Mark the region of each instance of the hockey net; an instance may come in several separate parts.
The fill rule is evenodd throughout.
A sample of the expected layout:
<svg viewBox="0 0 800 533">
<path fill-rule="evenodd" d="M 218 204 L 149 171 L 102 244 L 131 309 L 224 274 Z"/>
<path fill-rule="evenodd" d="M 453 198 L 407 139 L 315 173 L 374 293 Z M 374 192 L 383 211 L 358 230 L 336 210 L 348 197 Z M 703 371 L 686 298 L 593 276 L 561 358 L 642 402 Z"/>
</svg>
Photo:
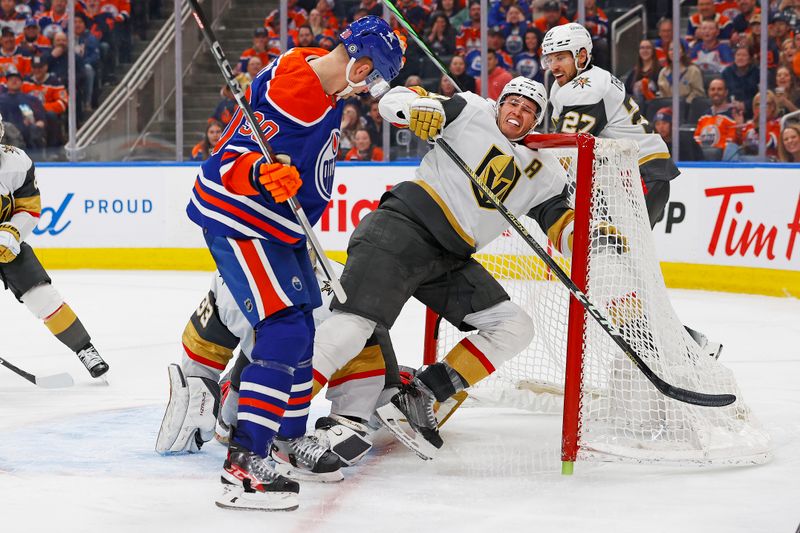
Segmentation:
<svg viewBox="0 0 800 533">
<path fill-rule="evenodd" d="M 513 301 L 530 313 L 537 333 L 528 348 L 469 391 L 472 405 L 516 407 L 547 413 L 563 411 L 562 461 L 586 459 L 685 464 L 754 464 L 769 460 L 769 439 L 745 404 L 732 372 L 700 349 L 687 332 L 671 306 L 658 262 L 646 210 L 638 166 L 638 148 L 633 141 L 597 139 L 584 135 L 542 135 L 541 148 L 550 150 L 568 171 L 571 200 L 575 206 L 575 247 L 572 263 L 555 251 L 535 222 L 523 216 L 526 227 L 571 276 L 574 282 L 620 331 L 631 346 L 661 378 L 674 385 L 701 392 L 735 394 L 738 400 L 728 407 L 698 407 L 667 398 L 657 391 L 575 299 L 570 310 L 570 293 L 516 233 L 509 230 L 475 257 L 502 283 Z M 428 312 L 426 327 L 426 364 L 441 359 L 465 334 Z M 611 224 L 627 239 L 627 251 L 616 246 L 596 230 L 604 223 Z"/>
</svg>

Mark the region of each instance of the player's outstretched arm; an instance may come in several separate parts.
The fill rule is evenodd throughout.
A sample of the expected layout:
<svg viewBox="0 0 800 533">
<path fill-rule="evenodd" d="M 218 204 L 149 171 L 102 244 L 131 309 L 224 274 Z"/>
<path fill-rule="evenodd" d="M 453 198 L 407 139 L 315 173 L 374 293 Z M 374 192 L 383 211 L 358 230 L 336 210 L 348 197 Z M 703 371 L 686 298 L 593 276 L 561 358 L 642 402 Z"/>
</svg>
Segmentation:
<svg viewBox="0 0 800 533">
<path fill-rule="evenodd" d="M 379 110 L 383 118 L 397 127 L 408 128 L 422 140 L 428 141 L 440 135 L 446 124 L 451 123 L 464 107 L 465 101 L 458 95 L 448 98 L 434 93 L 430 93 L 420 87 L 396 87 L 383 96 L 379 104 Z"/>
</svg>

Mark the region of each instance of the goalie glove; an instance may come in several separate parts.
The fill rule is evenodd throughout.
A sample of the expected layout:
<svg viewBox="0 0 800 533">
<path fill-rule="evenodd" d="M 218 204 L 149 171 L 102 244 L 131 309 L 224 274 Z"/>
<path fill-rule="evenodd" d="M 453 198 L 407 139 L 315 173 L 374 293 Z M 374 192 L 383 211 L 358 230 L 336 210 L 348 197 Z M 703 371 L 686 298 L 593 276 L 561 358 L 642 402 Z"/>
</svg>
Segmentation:
<svg viewBox="0 0 800 533">
<path fill-rule="evenodd" d="M 629 252 L 628 240 L 616 227 L 606 222 L 599 222 L 596 228 L 593 229 L 591 240 L 593 248 L 599 249 L 611 247 L 616 253 L 621 255 Z"/>
<path fill-rule="evenodd" d="M 0 263 L 9 263 L 15 259 L 20 252 L 20 233 L 16 226 L 10 223 L 0 224 Z"/>
<path fill-rule="evenodd" d="M 251 176 L 251 182 L 254 188 L 268 192 L 276 203 L 284 202 L 295 195 L 302 184 L 297 168 L 291 165 L 291 160 L 288 156 L 282 155 L 276 156 L 277 161 L 272 163 L 266 163 L 266 158 L 261 158 L 253 164 Z"/>
<path fill-rule="evenodd" d="M 420 97 L 413 100 L 409 107 L 409 129 L 422 140 L 426 141 L 439 135 L 445 123 L 445 115 L 443 107 L 441 103 L 438 99 L 429 97 Z"/>
</svg>

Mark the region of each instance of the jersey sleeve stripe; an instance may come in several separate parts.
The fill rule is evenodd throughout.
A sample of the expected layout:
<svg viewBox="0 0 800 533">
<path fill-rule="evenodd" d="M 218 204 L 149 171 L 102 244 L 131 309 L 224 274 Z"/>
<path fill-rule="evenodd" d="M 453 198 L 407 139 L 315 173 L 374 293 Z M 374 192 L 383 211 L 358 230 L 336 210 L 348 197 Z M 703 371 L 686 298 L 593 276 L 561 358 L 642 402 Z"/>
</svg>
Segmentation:
<svg viewBox="0 0 800 533">
<path fill-rule="evenodd" d="M 303 230 L 300 225 L 266 208 L 260 204 L 246 196 L 236 195 L 232 198 L 232 194 L 221 186 L 200 175 L 198 179 L 204 189 L 239 205 L 254 212 L 259 216 L 267 218 L 276 223 L 295 233 L 301 233 Z"/>
<path fill-rule="evenodd" d="M 328 384 L 329 388 L 335 387 L 349 381 L 360 379 L 364 379 L 368 378 L 373 377 L 385 376 L 386 372 L 385 369 L 378 369 L 374 370 L 350 374 L 343 376 L 339 378 L 332 379 Z"/>
<path fill-rule="evenodd" d="M 202 189 L 198 180 L 195 186 L 195 193 L 203 202 L 216 207 L 240 219 L 255 228 L 257 228 L 274 237 L 284 242 L 293 244 L 299 241 L 299 239 L 291 236 L 273 227 L 265 222 L 228 202 L 212 195 Z"/>
</svg>

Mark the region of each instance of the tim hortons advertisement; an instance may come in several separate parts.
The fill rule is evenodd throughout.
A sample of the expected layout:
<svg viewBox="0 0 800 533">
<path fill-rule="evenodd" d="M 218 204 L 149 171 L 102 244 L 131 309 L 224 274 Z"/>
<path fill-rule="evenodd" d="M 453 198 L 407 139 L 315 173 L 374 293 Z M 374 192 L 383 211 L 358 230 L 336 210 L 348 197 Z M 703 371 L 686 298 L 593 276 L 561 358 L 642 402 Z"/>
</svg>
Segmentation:
<svg viewBox="0 0 800 533">
<path fill-rule="evenodd" d="M 784 167 L 770 167 L 766 165 L 753 168 L 721 168 L 699 167 L 681 168 L 683 174 L 671 182 L 671 194 L 664 216 L 655 229 L 657 247 L 660 261 L 686 263 L 767 268 L 799 271 L 800 265 L 800 169 Z"/>
<path fill-rule="evenodd" d="M 797 169 L 784 167 L 750 166 L 746 168 L 683 167 L 681 176 L 672 182 L 671 195 L 663 218 L 656 226 L 655 233 L 659 257 L 666 262 L 757 267 L 800 271 L 800 181 Z M 43 166 L 37 169 L 43 202 L 42 218 L 30 242 L 35 246 L 45 248 L 204 248 L 201 232 L 186 218 L 185 211 L 197 169 L 195 165 L 135 166 L 105 166 L 95 165 Z M 338 165 L 332 200 L 316 228 L 323 246 L 330 251 L 345 251 L 349 236 L 362 218 L 376 207 L 382 194 L 397 182 L 414 178 L 415 165 Z"/>
</svg>

